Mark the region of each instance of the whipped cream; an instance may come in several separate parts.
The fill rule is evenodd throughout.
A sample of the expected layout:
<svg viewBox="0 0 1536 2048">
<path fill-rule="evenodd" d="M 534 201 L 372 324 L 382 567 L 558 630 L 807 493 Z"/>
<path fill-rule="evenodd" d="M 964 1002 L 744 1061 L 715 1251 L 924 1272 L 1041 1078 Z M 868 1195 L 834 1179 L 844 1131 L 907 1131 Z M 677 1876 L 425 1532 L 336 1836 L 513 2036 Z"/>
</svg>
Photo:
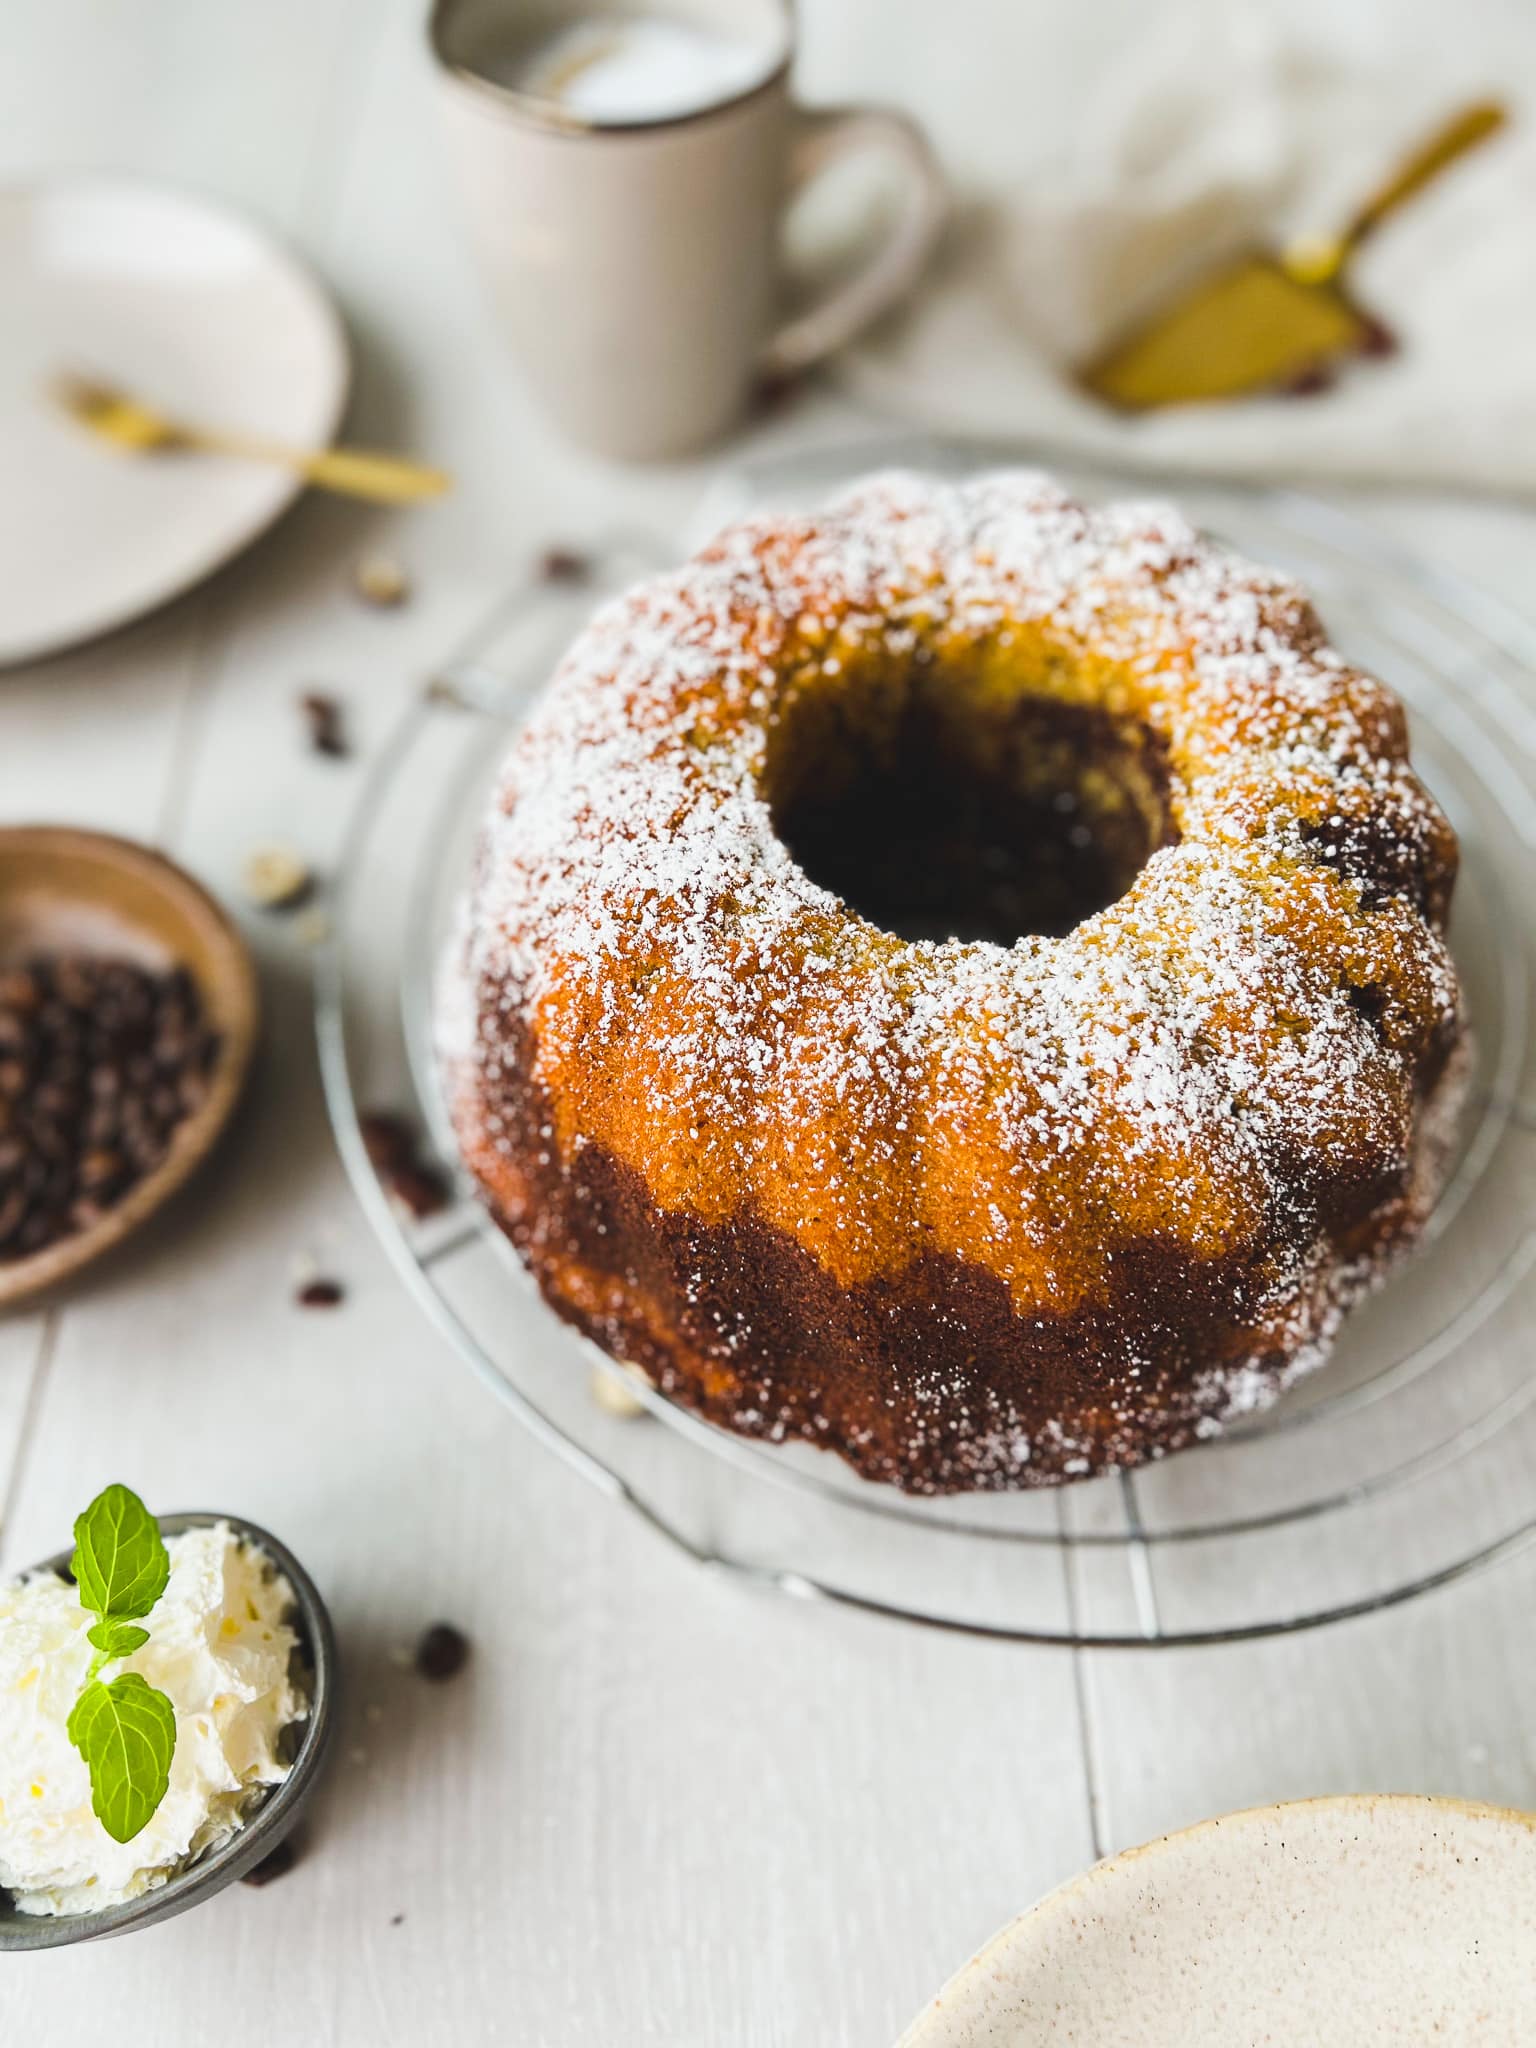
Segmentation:
<svg viewBox="0 0 1536 2048">
<path fill-rule="evenodd" d="M 286 1778 L 290 1767 L 276 1752 L 282 1729 L 308 1713 L 308 1704 L 290 1681 L 290 1660 L 298 1639 L 284 1618 L 294 1607 L 293 1591 L 264 1554 L 221 1523 L 166 1538 L 171 1570 L 165 1592 L 144 1623 L 151 1637 L 135 1654 L 104 1667 L 104 1680 L 132 1670 L 169 1697 L 176 1712 L 177 1738 L 167 1795 L 145 1828 L 127 1844 L 114 1841 L 93 1814 L 88 1769 L 65 1730 L 94 1654 L 85 1634 L 94 1618 L 81 1609 L 75 1588 L 50 1572 L 35 1573 L 0 1588 L 0 1885 L 13 1892 L 18 1910 L 36 1915 L 102 1910 L 163 1883 L 189 1860 L 225 1840 L 242 1826 L 253 1792 Z"/>
</svg>

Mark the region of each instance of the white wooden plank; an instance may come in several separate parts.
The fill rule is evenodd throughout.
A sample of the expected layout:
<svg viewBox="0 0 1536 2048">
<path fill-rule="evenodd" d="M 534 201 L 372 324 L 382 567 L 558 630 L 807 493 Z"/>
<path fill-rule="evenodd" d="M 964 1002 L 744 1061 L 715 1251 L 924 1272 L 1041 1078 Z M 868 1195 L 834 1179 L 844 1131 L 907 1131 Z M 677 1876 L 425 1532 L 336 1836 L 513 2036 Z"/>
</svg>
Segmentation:
<svg viewBox="0 0 1536 2048">
<path fill-rule="evenodd" d="M 210 589 L 97 645 L 60 656 L 49 663 L 0 675 L 6 714 L 6 744 L 0 751 L 0 816 L 8 822 L 79 823 L 153 841 L 168 801 L 176 769 L 178 736 L 205 656 L 206 632 L 220 605 L 221 592 Z"/>
<path fill-rule="evenodd" d="M 10 1504 L 25 1442 L 36 1419 L 42 1388 L 42 1379 L 57 1330 L 57 1317 L 44 1308 L 29 1313 L 19 1312 L 0 1323 L 0 1560 L 5 1560 Z"/>
<path fill-rule="evenodd" d="M 1268 1801 L 1342 1791 L 1414 1791 L 1458 1795 L 1528 1808 L 1536 1804 L 1536 1738 L 1527 1706 L 1536 1670 L 1524 1620 L 1536 1591 L 1536 1558 L 1527 1555 L 1481 1577 L 1370 1620 L 1240 1647 L 1096 1654 L 1088 1658 L 1087 1691 L 1096 1734 L 1108 1849 L 1120 1848 L 1213 1815 Z"/>
<path fill-rule="evenodd" d="M 169 180 L 226 198 L 283 227 L 301 205 L 318 161 L 325 161 L 351 79 L 367 59 L 368 0 L 269 0 L 257 9 L 157 3 L 125 10 L 109 0 L 13 0 L 7 11 L 7 59 L 0 67 L 0 176 L 33 178 L 49 171 L 112 170 Z"/>
</svg>

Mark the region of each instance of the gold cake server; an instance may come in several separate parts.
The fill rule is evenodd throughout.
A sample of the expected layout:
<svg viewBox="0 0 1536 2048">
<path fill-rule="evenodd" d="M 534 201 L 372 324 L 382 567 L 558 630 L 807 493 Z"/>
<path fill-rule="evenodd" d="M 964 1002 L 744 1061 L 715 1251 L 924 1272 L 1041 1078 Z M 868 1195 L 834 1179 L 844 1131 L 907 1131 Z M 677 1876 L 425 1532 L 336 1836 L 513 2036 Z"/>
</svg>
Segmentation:
<svg viewBox="0 0 1536 2048">
<path fill-rule="evenodd" d="M 1470 105 L 1427 139 L 1334 237 L 1303 240 L 1281 251 L 1255 251 L 1217 269 L 1077 373 L 1086 389 L 1119 408 L 1133 410 L 1226 397 L 1283 384 L 1325 366 L 1340 355 L 1368 347 L 1381 326 L 1351 298 L 1345 275 L 1350 257 L 1383 220 L 1445 168 L 1504 125 L 1505 109 L 1494 102 Z"/>
<path fill-rule="evenodd" d="M 451 487 L 451 478 L 444 472 L 403 457 L 346 448 L 296 449 L 247 435 L 195 426 L 175 420 L 127 392 L 96 380 L 65 373 L 51 379 L 48 394 L 79 423 L 123 452 L 138 453 L 175 449 L 224 454 L 274 464 L 294 470 L 310 485 L 377 502 L 402 504 L 440 495 Z"/>
</svg>

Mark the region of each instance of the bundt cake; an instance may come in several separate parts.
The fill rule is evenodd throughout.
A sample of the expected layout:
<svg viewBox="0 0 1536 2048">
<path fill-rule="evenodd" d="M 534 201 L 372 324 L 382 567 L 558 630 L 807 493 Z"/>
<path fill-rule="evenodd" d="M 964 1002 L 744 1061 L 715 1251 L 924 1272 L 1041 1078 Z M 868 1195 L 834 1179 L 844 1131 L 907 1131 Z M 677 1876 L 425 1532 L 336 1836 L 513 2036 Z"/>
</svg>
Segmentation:
<svg viewBox="0 0 1536 2048">
<path fill-rule="evenodd" d="M 1404 712 L 1389 690 L 1340 659 L 1298 588 L 1233 558 L 1160 504 L 1085 508 L 1037 473 L 999 472 L 954 485 L 901 474 L 874 479 L 819 515 L 763 519 L 731 529 L 684 567 L 607 606 L 575 645 L 512 750 L 482 841 L 439 1004 L 446 1084 L 463 1158 L 555 1310 L 670 1396 L 734 1432 L 830 1447 L 866 1477 L 918 1492 L 1016 1488 L 1139 1464 L 1260 1408 L 1324 1357 L 1343 1312 L 1424 1223 L 1449 1147 L 1465 1034 L 1456 974 L 1442 937 L 1458 858 L 1451 828 L 1409 769 Z"/>
</svg>

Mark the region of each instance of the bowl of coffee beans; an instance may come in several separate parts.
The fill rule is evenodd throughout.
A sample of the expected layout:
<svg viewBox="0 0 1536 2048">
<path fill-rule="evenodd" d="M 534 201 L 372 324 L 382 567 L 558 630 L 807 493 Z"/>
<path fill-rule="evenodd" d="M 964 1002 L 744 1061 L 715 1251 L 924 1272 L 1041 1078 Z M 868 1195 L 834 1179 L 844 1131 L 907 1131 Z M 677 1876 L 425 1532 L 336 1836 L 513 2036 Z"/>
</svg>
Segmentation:
<svg viewBox="0 0 1536 2048">
<path fill-rule="evenodd" d="M 149 849 L 126 840 L 64 827 L 0 828 L 0 1306 L 58 1284 L 120 1240 L 171 1196 L 207 1155 L 232 1114 L 248 1069 L 258 1015 L 255 973 L 246 946 L 225 912 L 191 876 Z"/>
</svg>

